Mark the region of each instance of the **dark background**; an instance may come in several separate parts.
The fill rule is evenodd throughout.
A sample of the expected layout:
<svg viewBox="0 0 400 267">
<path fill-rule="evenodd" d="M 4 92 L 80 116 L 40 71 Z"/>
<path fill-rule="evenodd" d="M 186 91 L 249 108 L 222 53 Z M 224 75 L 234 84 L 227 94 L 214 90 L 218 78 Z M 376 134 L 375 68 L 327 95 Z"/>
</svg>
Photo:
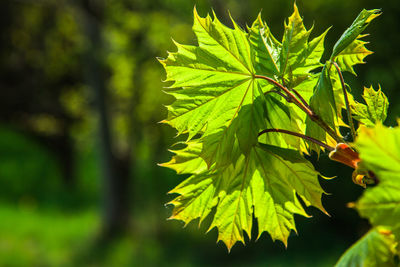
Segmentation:
<svg viewBox="0 0 400 267">
<path fill-rule="evenodd" d="M 281 40 L 284 21 L 293 11 L 293 2 L 278 0 L 211 0 L 207 1 L 171 0 L 70 0 L 3 0 L 0 4 L 0 266 L 252 266 L 332 266 L 343 252 L 368 229 L 368 224 L 351 209 L 346 208 L 346 203 L 357 199 L 363 189 L 351 183 L 351 169 L 330 161 L 326 155 L 321 155 L 317 167 L 325 176 L 337 176 L 335 180 L 321 182 L 325 190 L 332 195 L 322 197 L 330 218 L 313 208 L 308 209 L 313 218 L 295 217 L 299 236 L 290 236 L 287 250 L 280 241 L 274 243 L 266 233 L 256 242 L 251 240 L 247 246 L 237 244 L 229 254 L 222 243 L 216 244 L 216 229 L 205 235 L 206 226 L 199 229 L 194 222 L 183 229 L 183 223 L 166 220 L 172 210 L 164 204 L 173 198 L 166 193 L 185 178 L 155 164 L 169 160 L 168 147 L 176 141 L 174 130 L 157 122 L 166 117 L 166 109 L 161 105 L 171 103 L 172 98 L 162 93 L 164 70 L 155 57 L 166 57 L 166 51 L 175 51 L 170 37 L 182 43 L 195 44 L 196 40 L 191 30 L 193 6 L 203 16 L 213 8 L 223 22 L 230 25 L 228 10 L 241 26 L 251 24 L 260 10 L 275 36 Z M 368 48 L 376 53 L 367 58 L 368 64 L 354 67 L 359 77 L 344 76 L 358 97 L 364 85 L 381 86 L 391 102 L 387 125 L 394 125 L 400 111 L 398 87 L 400 76 L 399 44 L 400 40 L 400 5 L 398 1 L 298 0 L 297 5 L 308 29 L 314 24 L 313 36 L 317 36 L 333 24 L 326 41 L 327 57 L 335 42 L 362 9 L 382 8 L 383 14 L 368 27 Z"/>
</svg>

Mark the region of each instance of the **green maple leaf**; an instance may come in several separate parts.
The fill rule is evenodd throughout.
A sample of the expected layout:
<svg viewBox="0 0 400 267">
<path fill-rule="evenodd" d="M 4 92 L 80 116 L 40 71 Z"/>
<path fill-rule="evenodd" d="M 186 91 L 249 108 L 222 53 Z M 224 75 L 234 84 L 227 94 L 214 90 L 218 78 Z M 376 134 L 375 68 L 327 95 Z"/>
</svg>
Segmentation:
<svg viewBox="0 0 400 267">
<path fill-rule="evenodd" d="M 373 127 L 376 123 L 380 122 L 384 122 L 387 116 L 387 111 L 389 103 L 387 98 L 380 88 L 376 92 L 371 85 L 370 89 L 366 87 L 364 88 L 363 97 L 366 104 L 358 103 L 353 103 L 352 109 L 353 117 L 361 123 L 368 127 Z"/>
<path fill-rule="evenodd" d="M 287 74 L 294 75 L 299 75 L 303 76 L 313 70 L 322 66 L 320 60 L 324 51 L 324 39 L 329 29 L 319 36 L 314 39 L 310 42 L 308 42 L 309 37 L 312 30 L 307 30 L 299 13 L 296 5 L 294 3 L 294 12 L 289 18 L 287 23 L 285 23 L 285 29 L 283 37 L 280 58 L 280 73 L 281 77 L 285 77 Z"/>
<path fill-rule="evenodd" d="M 342 71 L 347 71 L 355 75 L 356 75 L 355 70 L 354 72 L 353 66 L 357 64 L 364 64 L 364 58 L 369 55 L 373 53 L 364 46 L 369 43 L 358 39 L 366 35 L 361 35 L 355 40 L 347 47 L 335 57 L 335 60 L 338 64 Z"/>
<path fill-rule="evenodd" d="M 363 58 L 372 52 L 365 48 L 365 42 L 358 40 L 366 35 L 360 35 L 373 19 L 380 15 L 380 10 L 374 10 L 363 10 L 354 21 L 350 27 L 345 31 L 335 45 L 329 61 L 325 64 L 323 69 L 314 88 L 313 93 L 310 99 L 310 105 L 314 112 L 326 122 L 331 128 L 336 130 L 341 116 L 341 111 L 344 106 L 344 98 L 342 86 L 338 83 L 337 79 L 333 77 L 333 67 L 331 61 L 336 61 L 339 66 L 345 71 L 354 72 L 353 65 L 363 63 Z M 317 139 L 326 141 L 326 132 L 323 130 L 314 122 L 310 118 L 306 118 L 306 123 L 307 127 L 306 134 Z M 314 144 L 310 144 L 311 149 L 319 153 L 320 148 Z M 354 100 L 350 97 L 350 103 L 354 105 Z"/>
<path fill-rule="evenodd" d="M 361 34 L 372 20 L 379 16 L 382 12 L 378 9 L 374 9 L 372 10 L 362 10 L 349 28 L 345 31 L 337 42 L 334 46 L 330 59 L 332 61 L 336 61 L 342 71 L 347 71 L 355 75 L 356 75 L 353 66 L 357 64 L 361 64 L 365 63 L 364 58 L 373 53 L 364 46 L 368 43 L 360 39 L 366 36 Z"/>
<path fill-rule="evenodd" d="M 388 128 L 379 123 L 373 128 L 363 128 L 356 143 L 358 149 L 360 153 L 360 157 L 364 168 L 373 172 L 379 180 L 379 184 L 373 188 L 367 189 L 361 198 L 356 202 L 355 207 L 359 212 L 361 216 L 368 218 L 373 225 L 383 225 L 393 227 L 400 225 L 400 168 L 400 127 Z"/>
<path fill-rule="evenodd" d="M 389 230 L 379 227 L 371 230 L 366 234 L 350 248 L 346 252 L 339 260 L 335 266 L 337 267 L 360 266 L 396 266 L 394 258 L 396 243 L 394 236 Z"/>
<path fill-rule="evenodd" d="M 258 220 L 259 236 L 265 231 L 269 232 L 273 240 L 280 240 L 286 244 L 291 230 L 296 230 L 294 220 L 294 214 L 307 216 L 295 193 L 297 193 L 307 206 L 312 205 L 325 212 L 321 202 L 323 191 L 319 185 L 318 178 L 318 172 L 314 170 L 312 164 L 303 158 L 298 151 L 260 144 L 251 150 L 248 157 L 241 156 L 235 165 L 231 164 L 227 168 L 215 170 L 205 170 L 188 178 L 170 192 L 180 194 L 170 204 L 175 205 L 171 218 L 181 220 L 187 223 L 195 219 L 199 219 L 200 223 L 216 208 L 210 228 L 216 227 L 219 233 L 218 240 L 222 240 L 230 250 L 237 241 L 244 242 L 244 232 L 251 236 L 253 216 Z M 192 157 L 188 157 L 186 165 L 190 166 Z M 187 169 L 187 166 L 179 165 L 180 169 Z M 182 149 L 182 153 L 186 154 L 186 149 Z"/>
<path fill-rule="evenodd" d="M 349 45 L 350 47 L 354 41 L 362 37 L 361 33 L 363 32 L 370 22 L 381 14 L 381 10 L 378 9 L 368 10 L 363 9 L 359 14 L 348 29 L 344 32 L 340 38 L 334 46 L 331 58 L 332 61 L 344 51 L 344 50 L 349 49 Z"/>
</svg>

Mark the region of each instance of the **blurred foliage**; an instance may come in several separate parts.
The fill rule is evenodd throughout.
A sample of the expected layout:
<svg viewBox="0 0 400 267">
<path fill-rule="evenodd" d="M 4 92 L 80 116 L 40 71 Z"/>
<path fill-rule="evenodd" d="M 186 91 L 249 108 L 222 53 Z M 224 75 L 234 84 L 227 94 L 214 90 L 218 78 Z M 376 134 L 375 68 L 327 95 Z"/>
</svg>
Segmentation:
<svg viewBox="0 0 400 267">
<path fill-rule="evenodd" d="M 348 246 L 365 233 L 369 226 L 355 212 L 346 208 L 346 203 L 357 199 L 362 190 L 351 183 L 351 169 L 332 162 L 323 154 L 317 167 L 326 176 L 339 176 L 334 181 L 320 181 L 326 191 L 333 194 L 323 199 L 331 218 L 310 209 L 311 219 L 296 218 L 301 237 L 292 235 L 287 251 L 279 244 L 275 244 L 264 234 L 258 242 L 235 247 L 228 256 L 222 244 L 215 245 L 216 232 L 212 231 L 206 235 L 191 224 L 183 230 L 181 223 L 165 221 L 171 211 L 162 205 L 172 198 L 165 194 L 183 178 L 168 170 L 157 167 L 155 163 L 167 161 L 171 155 L 165 149 L 176 141 L 172 129 L 156 123 L 166 116 L 166 109 L 161 105 L 171 103 L 172 99 L 162 92 L 165 73 L 155 57 L 166 57 L 166 51 L 175 51 L 171 37 L 181 43 L 196 43 L 191 30 L 193 5 L 203 15 L 214 9 L 224 23 L 230 25 L 229 12 L 243 27 L 255 18 L 261 9 L 262 15 L 278 38 L 283 35 L 282 19 L 291 14 L 293 1 L 271 0 L 267 1 L 209 0 L 104 0 L 104 18 L 101 24 L 101 31 L 104 42 L 100 57 L 106 69 L 107 99 L 115 155 L 131 155 L 130 161 L 132 168 L 129 199 L 132 204 L 130 233 L 113 243 L 102 246 L 95 237 L 101 221 L 100 210 L 102 181 L 100 175 L 98 140 L 96 129 L 98 116 L 94 110 L 94 96 L 87 84 L 83 67 L 84 54 L 88 45 L 77 1 L 37 0 L 6 0 L 1 3 L 0 18 L 0 219 L 0 266 L 199 266 L 203 265 L 290 266 L 331 266 Z M 400 57 L 398 47 L 400 35 L 396 29 L 400 26 L 400 4 L 396 1 L 297 0 L 297 4 L 308 28 L 315 22 L 315 37 L 329 26 L 334 25 L 327 37 L 326 47 L 328 51 L 362 8 L 383 8 L 383 15 L 369 27 L 368 48 L 377 53 L 367 57 L 367 65 L 357 66 L 358 77 L 345 77 L 356 92 L 361 92 L 364 85 L 380 85 L 390 100 L 387 124 L 394 125 L 400 111 L 399 97 L 396 87 L 400 81 Z"/>
</svg>

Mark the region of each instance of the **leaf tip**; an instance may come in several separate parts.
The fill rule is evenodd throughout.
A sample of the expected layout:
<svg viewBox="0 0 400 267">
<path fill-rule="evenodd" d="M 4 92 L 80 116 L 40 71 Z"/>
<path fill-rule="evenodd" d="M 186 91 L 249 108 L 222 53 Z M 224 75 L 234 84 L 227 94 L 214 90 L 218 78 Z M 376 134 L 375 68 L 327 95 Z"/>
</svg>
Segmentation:
<svg viewBox="0 0 400 267">
<path fill-rule="evenodd" d="M 193 11 L 194 20 L 197 21 L 201 21 L 199 20 L 203 18 L 198 14 L 198 13 L 196 5 L 195 4 Z"/>
<path fill-rule="evenodd" d="M 392 235 L 394 233 L 388 229 L 381 228 L 377 230 L 379 231 L 378 232 L 383 235 L 388 236 Z"/>
<path fill-rule="evenodd" d="M 157 59 L 162 65 L 163 61 L 167 60 L 166 59 L 161 57 L 156 57 L 156 61 Z"/>
<path fill-rule="evenodd" d="M 169 124 L 169 121 L 165 119 L 158 122 L 160 124 Z"/>
<path fill-rule="evenodd" d="M 374 10 L 370 10 L 368 11 L 372 13 L 365 22 L 365 23 L 369 23 L 374 19 L 378 17 L 383 13 L 381 9 L 372 9 Z"/>
<path fill-rule="evenodd" d="M 297 5 L 296 0 L 293 2 L 294 13 L 298 13 L 298 9 Z"/>
<path fill-rule="evenodd" d="M 349 208 L 356 208 L 356 203 L 354 202 L 349 202 L 349 204 L 348 202 L 346 206 Z"/>
<path fill-rule="evenodd" d="M 320 207 L 320 209 L 326 216 L 331 217 L 331 215 L 325 210 L 326 209 L 322 207 L 322 210 Z"/>
<path fill-rule="evenodd" d="M 284 245 L 284 246 L 287 251 L 288 246 L 288 242 L 287 239 L 282 239 L 284 240 L 280 240 Z"/>
<path fill-rule="evenodd" d="M 193 13 L 195 17 L 199 15 L 198 14 L 196 4 L 195 4 L 193 9 Z"/>
<path fill-rule="evenodd" d="M 336 176 L 334 176 L 330 177 L 322 175 L 319 173 L 319 176 L 325 180 L 332 180 L 336 178 L 338 177 Z M 324 194 L 330 195 L 330 193 L 323 192 L 326 193 Z"/>
<path fill-rule="evenodd" d="M 240 28 L 233 18 L 230 11 L 228 9 L 228 15 L 233 25 L 234 29 L 240 29 Z M 214 17 L 216 17 L 215 14 Z"/>
</svg>

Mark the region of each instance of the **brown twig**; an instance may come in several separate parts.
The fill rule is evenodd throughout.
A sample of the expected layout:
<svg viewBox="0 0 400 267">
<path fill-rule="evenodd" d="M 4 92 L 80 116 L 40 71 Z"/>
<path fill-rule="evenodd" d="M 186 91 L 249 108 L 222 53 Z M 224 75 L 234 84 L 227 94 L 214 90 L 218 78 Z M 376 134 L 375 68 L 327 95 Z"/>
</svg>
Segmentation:
<svg viewBox="0 0 400 267">
<path fill-rule="evenodd" d="M 311 108 L 305 100 L 300 94 L 299 92 L 292 88 L 291 91 L 293 91 L 303 104 L 310 109 L 311 109 Z"/>
<path fill-rule="evenodd" d="M 275 93 L 279 95 L 284 98 L 287 102 L 291 103 L 291 99 L 284 94 L 278 90 L 271 90 L 264 93 L 264 95 L 266 95 L 270 93 Z"/>
</svg>

